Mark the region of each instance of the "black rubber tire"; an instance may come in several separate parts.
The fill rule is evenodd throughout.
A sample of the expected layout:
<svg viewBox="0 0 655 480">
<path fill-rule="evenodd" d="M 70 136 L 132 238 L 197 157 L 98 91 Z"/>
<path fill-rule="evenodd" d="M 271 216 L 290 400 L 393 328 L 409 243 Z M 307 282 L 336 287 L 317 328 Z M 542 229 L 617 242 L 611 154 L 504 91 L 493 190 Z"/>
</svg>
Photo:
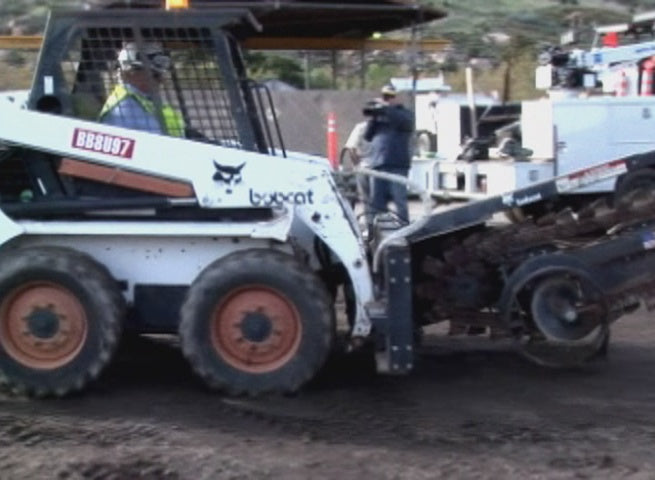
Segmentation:
<svg viewBox="0 0 655 480">
<path fill-rule="evenodd" d="M 192 284 L 182 308 L 180 330 L 181 343 L 184 354 L 196 372 L 210 388 L 221 390 L 233 395 L 257 395 L 267 393 L 288 393 L 296 391 L 314 376 L 323 365 L 332 347 L 335 328 L 333 303 L 324 285 L 317 276 L 294 258 L 286 254 L 271 250 L 253 249 L 233 253 L 209 265 Z M 283 364 L 271 366 L 269 370 L 258 372 L 249 371 L 229 359 L 216 344 L 213 334 L 219 327 L 219 313 L 240 291 L 259 288 L 268 289 L 292 305 L 297 313 L 295 317 L 301 328 L 297 336 L 296 348 L 289 352 L 290 358 L 282 358 Z M 240 327 L 250 313 L 264 311 L 263 307 L 252 305 L 253 310 L 243 311 Z"/>
<path fill-rule="evenodd" d="M 615 188 L 614 199 L 614 205 L 619 205 L 623 199 L 628 200 L 627 196 L 631 193 L 641 189 L 655 190 L 655 170 L 646 168 L 627 173 L 619 179 Z"/>
<path fill-rule="evenodd" d="M 76 351 L 52 368 L 36 368 L 37 357 L 31 366 L 11 351 L 6 339 L 0 341 L 0 381 L 16 394 L 39 397 L 50 396 L 60 397 L 83 389 L 90 381 L 95 380 L 111 359 L 118 342 L 125 313 L 125 302 L 118 285 L 106 268 L 87 255 L 68 248 L 43 246 L 20 249 L 4 253 L 0 258 L 0 333 L 9 325 L 12 299 L 21 294 L 21 289 L 30 288 L 47 290 L 51 286 L 62 291 L 63 295 L 77 303 L 83 313 L 86 332 Z M 34 309 L 43 307 L 34 299 Z"/>
</svg>

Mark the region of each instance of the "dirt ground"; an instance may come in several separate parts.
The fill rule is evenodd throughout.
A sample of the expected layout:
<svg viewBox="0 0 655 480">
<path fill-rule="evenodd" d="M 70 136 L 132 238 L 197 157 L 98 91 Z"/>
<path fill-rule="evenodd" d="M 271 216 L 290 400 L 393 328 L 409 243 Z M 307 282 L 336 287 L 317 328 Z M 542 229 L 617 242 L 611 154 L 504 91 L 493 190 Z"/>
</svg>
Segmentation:
<svg viewBox="0 0 655 480">
<path fill-rule="evenodd" d="M 609 359 L 580 370 L 563 372 L 532 366 L 506 346 L 475 342 L 436 342 L 421 355 L 416 371 L 408 377 L 376 376 L 366 355 L 333 358 L 318 379 L 296 396 L 255 399 L 231 399 L 206 391 L 191 373 L 175 345 L 145 338 L 124 348 L 102 379 L 82 394 L 68 399 L 35 401 L 0 397 L 0 479 L 15 479 L 172 480 L 183 479 L 438 479 L 442 478 L 537 479 L 650 479 L 655 478 L 655 325 L 650 314 L 641 311 L 622 320 L 614 329 Z"/>
</svg>

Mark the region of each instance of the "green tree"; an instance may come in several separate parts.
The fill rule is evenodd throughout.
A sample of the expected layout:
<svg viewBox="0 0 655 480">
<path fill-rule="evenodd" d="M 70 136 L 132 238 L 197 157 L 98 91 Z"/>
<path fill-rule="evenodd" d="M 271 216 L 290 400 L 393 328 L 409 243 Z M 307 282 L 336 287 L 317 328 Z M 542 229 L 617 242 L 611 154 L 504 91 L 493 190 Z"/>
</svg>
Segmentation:
<svg viewBox="0 0 655 480">
<path fill-rule="evenodd" d="M 265 80 L 273 78 L 283 81 L 297 88 L 304 88 L 304 80 L 303 69 L 298 59 L 288 56 L 284 56 L 277 54 L 270 54 L 262 52 L 252 52 L 246 55 L 247 64 L 249 65 L 249 75 L 253 78 L 259 80 Z"/>
<path fill-rule="evenodd" d="M 0 16 L 18 16 L 24 14 L 29 9 L 28 2 L 21 0 L 3 0 L 0 3 Z"/>
</svg>

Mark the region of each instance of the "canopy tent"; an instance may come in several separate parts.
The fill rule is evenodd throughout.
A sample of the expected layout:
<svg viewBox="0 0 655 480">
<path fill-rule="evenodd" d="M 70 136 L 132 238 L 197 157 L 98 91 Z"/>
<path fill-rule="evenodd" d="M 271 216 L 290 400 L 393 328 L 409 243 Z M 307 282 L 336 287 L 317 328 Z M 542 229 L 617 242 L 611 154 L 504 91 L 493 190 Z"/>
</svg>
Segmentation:
<svg viewBox="0 0 655 480">
<path fill-rule="evenodd" d="M 247 0 L 235 1 L 213 0 L 190 0 L 191 7 L 195 9 L 210 8 L 248 8 L 263 27 L 261 37 L 318 38 L 348 38 L 365 39 L 377 32 L 385 32 L 409 27 L 415 24 L 436 20 L 447 16 L 444 11 L 435 8 L 423 6 L 414 1 L 406 0 L 361 0 L 354 2 L 329 3 L 312 0 Z M 141 8 L 163 7 L 164 0 L 89 0 L 91 6 Z"/>
</svg>

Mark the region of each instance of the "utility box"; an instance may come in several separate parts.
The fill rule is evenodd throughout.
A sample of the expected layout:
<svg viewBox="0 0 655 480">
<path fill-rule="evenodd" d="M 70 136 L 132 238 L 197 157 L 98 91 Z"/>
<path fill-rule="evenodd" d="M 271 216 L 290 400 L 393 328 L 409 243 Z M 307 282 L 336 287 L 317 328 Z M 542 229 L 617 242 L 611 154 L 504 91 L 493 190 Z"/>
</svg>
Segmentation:
<svg viewBox="0 0 655 480">
<path fill-rule="evenodd" d="M 655 97 L 625 97 L 599 96 L 587 98 L 560 98 L 523 102 L 522 129 L 523 146 L 533 150 L 531 160 L 539 162 L 552 161 L 554 165 L 553 174 L 559 175 L 586 168 L 605 161 L 655 149 Z M 589 186 L 575 193 L 607 192 L 614 189 L 615 178 Z"/>
</svg>

